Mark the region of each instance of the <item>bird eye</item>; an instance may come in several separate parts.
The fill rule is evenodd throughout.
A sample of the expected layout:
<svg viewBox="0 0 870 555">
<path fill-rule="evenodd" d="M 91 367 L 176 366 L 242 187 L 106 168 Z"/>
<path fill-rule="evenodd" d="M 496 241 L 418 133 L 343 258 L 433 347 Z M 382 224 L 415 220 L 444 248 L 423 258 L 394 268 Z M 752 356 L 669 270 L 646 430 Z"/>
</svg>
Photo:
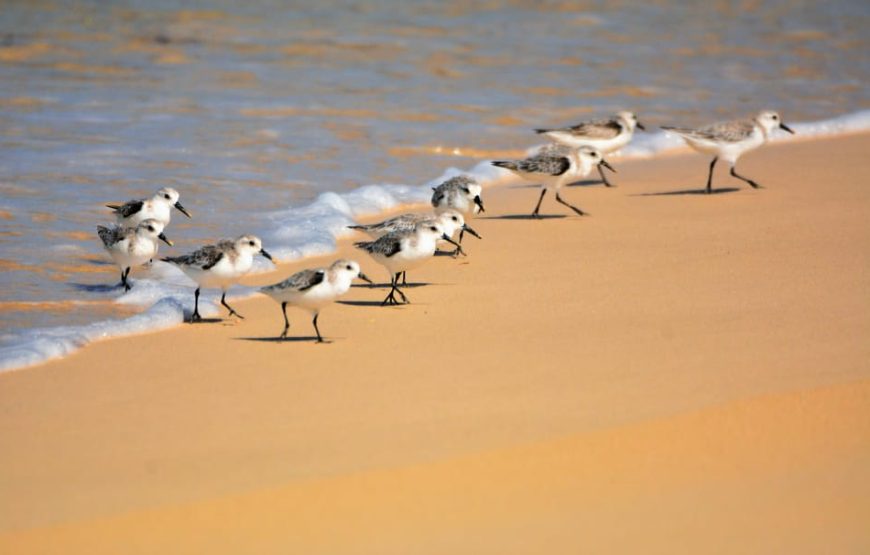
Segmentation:
<svg viewBox="0 0 870 555">
<path fill-rule="evenodd" d="M 151 226 L 148 226 L 148 230 L 152 232 L 156 231 L 155 230 L 155 228 Z"/>
<path fill-rule="evenodd" d="M 772 118 L 773 120 L 777 120 L 778 118 L 778 116 L 777 115 L 773 115 Z"/>
<path fill-rule="evenodd" d="M 253 241 L 249 241 L 249 245 L 253 247 L 254 245 L 255 247 L 255 242 Z"/>
<path fill-rule="evenodd" d="M 347 265 L 346 268 L 348 270 L 352 270 L 352 267 L 349 265 Z"/>
<path fill-rule="evenodd" d="M 470 189 L 466 187 L 463 187 L 462 190 L 465 193 L 470 193 Z"/>
<path fill-rule="evenodd" d="M 169 200 L 171 198 L 169 194 L 166 194 L 164 195 L 165 199 Z"/>
<path fill-rule="evenodd" d="M 436 232 L 438 231 L 436 227 L 430 227 L 430 230 Z"/>
</svg>

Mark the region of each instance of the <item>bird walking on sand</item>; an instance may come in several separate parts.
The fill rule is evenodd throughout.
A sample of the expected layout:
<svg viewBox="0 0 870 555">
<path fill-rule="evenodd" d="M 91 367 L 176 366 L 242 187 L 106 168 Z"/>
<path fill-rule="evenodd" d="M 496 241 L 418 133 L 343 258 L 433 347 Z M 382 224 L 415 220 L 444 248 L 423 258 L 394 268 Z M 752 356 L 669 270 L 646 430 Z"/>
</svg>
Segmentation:
<svg viewBox="0 0 870 555">
<path fill-rule="evenodd" d="M 342 259 L 336 261 L 327 268 L 306 269 L 296 273 L 281 282 L 261 288 L 260 291 L 281 304 L 285 326 L 279 338 L 284 339 L 290 326 L 286 311 L 288 304 L 305 309 L 313 314 L 312 322 L 317 336 L 317 343 L 324 342 L 318 327 L 318 319 L 321 309 L 334 301 L 349 290 L 352 282 L 356 277 L 372 284 L 370 279 L 361 272 L 358 263 L 351 260 Z"/>
<path fill-rule="evenodd" d="M 438 214 L 412 213 L 402 214 L 377 223 L 348 226 L 349 228 L 364 232 L 375 239 L 379 238 L 387 234 L 399 231 L 410 232 L 421 222 L 435 222 L 440 224 L 445 234 L 452 238 L 458 229 L 462 233 L 466 232 L 479 239 L 483 239 L 478 233 L 466 224 L 463 215 L 455 210 L 449 209 Z M 457 246 L 450 254 L 455 257 L 460 254 L 466 255 L 461 246 Z M 401 272 L 402 284 L 407 286 L 406 272 Z"/>
<path fill-rule="evenodd" d="M 619 150 L 629 143 L 633 137 L 635 129 L 645 130 L 644 126 L 639 122 L 636 114 L 628 111 L 622 111 L 607 119 L 593 120 L 579 123 L 573 126 L 561 128 L 535 129 L 536 133 L 543 134 L 560 144 L 576 148 L 587 146 L 598 150 L 603 156 Z M 598 168 L 599 174 L 604 184 L 609 187 L 613 187 L 600 166 Z"/>
<path fill-rule="evenodd" d="M 172 247 L 173 243 L 163 234 L 164 224 L 151 218 L 141 222 L 135 227 L 114 226 L 110 228 L 103 226 L 97 226 L 97 232 L 104 246 L 114 261 L 121 269 L 121 283 L 128 292 L 131 288 L 128 277 L 132 267 L 144 264 L 150 260 L 157 254 L 158 248 L 157 239 L 161 240 Z"/>
<path fill-rule="evenodd" d="M 107 204 L 106 206 L 113 210 L 119 224 L 129 227 L 134 227 L 140 222 L 146 219 L 154 219 L 159 221 L 165 226 L 169 225 L 171 218 L 171 207 L 175 208 L 190 219 L 191 215 L 179 202 L 180 194 L 175 189 L 166 187 L 161 189 L 149 199 L 130 200 L 122 204 Z"/>
<path fill-rule="evenodd" d="M 582 210 L 568 203 L 561 198 L 559 192 L 562 186 L 578 177 L 583 177 L 589 174 L 594 166 L 603 166 L 615 172 L 615 171 L 596 149 L 589 147 L 581 147 L 577 149 L 571 149 L 570 153 L 548 152 L 537 154 L 523 160 L 503 161 L 492 161 L 493 165 L 510 170 L 523 179 L 541 185 L 543 189 L 534 210 L 531 215 L 535 217 L 540 217 L 539 212 L 543 198 L 549 189 L 554 189 L 556 201 L 568 207 L 578 215 L 587 215 Z"/>
<path fill-rule="evenodd" d="M 397 292 L 403 304 L 408 303 L 408 299 L 398 286 L 398 280 L 401 273 L 419 266 L 429 259 L 434 255 L 439 239 L 446 241 L 458 247 L 459 245 L 450 238 L 439 223 L 423 221 L 417 224 L 412 231 L 398 231 L 387 234 L 374 241 L 366 242 L 356 242 L 355 246 L 365 251 L 377 262 L 385 267 L 391 276 L 391 290 L 382 303 L 394 305 L 399 303 L 395 296 Z"/>
<path fill-rule="evenodd" d="M 712 184 L 713 170 L 720 157 L 730 165 L 730 174 L 757 189 L 762 187 L 758 183 L 737 173 L 735 169 L 736 163 L 741 155 L 766 143 L 775 129 L 779 128 L 794 135 L 793 130 L 783 123 L 779 114 L 774 111 L 765 110 L 750 118 L 715 123 L 697 128 L 683 128 L 662 126 L 662 129 L 676 133 L 693 149 L 702 153 L 713 154 L 714 157 L 710 164 L 706 188 L 708 194 L 712 192 Z"/>
<path fill-rule="evenodd" d="M 243 235 L 234 240 L 222 240 L 215 244 L 205 246 L 191 253 L 175 257 L 168 257 L 161 259 L 175 265 L 197 284 L 195 292 L 195 304 L 191 322 L 196 322 L 202 319 L 198 311 L 198 303 L 201 287 L 213 287 L 222 289 L 221 303 L 229 312 L 229 316 L 235 315 L 243 319 L 244 317 L 227 304 L 225 297 L 228 288 L 249 272 L 253 265 L 253 256 L 258 253 L 272 262 L 272 257 L 264 250 L 260 239 L 252 235 Z"/>
<path fill-rule="evenodd" d="M 431 203 L 436 214 L 449 210 L 455 210 L 466 216 L 485 212 L 484 204 L 481 198 L 482 187 L 474 178 L 464 175 L 459 175 L 445 181 L 433 189 Z M 461 244 L 465 230 L 461 230 L 458 242 Z"/>
</svg>

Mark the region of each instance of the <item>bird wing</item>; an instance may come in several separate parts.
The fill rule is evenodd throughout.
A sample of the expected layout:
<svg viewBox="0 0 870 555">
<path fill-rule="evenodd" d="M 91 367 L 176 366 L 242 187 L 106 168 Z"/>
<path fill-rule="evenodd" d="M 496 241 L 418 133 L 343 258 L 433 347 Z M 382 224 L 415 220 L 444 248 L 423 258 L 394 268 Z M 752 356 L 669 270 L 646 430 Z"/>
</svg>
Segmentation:
<svg viewBox="0 0 870 555">
<path fill-rule="evenodd" d="M 527 173 L 541 173 L 553 176 L 558 176 L 564 174 L 570 167 L 570 161 L 567 157 L 548 154 L 540 154 L 523 160 L 511 161 L 496 161 L 492 162 L 493 165 L 515 171 Z"/>
<path fill-rule="evenodd" d="M 558 132 L 566 133 L 573 136 L 594 139 L 612 139 L 619 135 L 623 129 L 622 125 L 616 120 L 598 120 L 583 122 L 570 127 L 550 129 L 538 129 L 535 131 L 539 133 Z"/>
<path fill-rule="evenodd" d="M 162 260 L 179 265 L 195 267 L 199 267 L 203 270 L 208 270 L 218 263 L 224 256 L 223 250 L 217 245 L 207 245 L 191 253 L 175 257 L 166 257 Z"/>
<path fill-rule="evenodd" d="M 144 204 L 144 200 L 131 200 L 121 205 L 107 204 L 106 206 L 114 211 L 115 214 L 123 218 L 127 218 L 139 212 L 142 208 Z"/>
<path fill-rule="evenodd" d="M 282 282 L 271 286 L 265 287 L 264 290 L 285 290 L 287 289 L 299 291 L 305 291 L 323 282 L 325 278 L 325 271 L 322 269 L 306 269 L 292 275 Z"/>
<path fill-rule="evenodd" d="M 738 142 L 744 140 L 753 134 L 755 124 L 750 120 L 735 120 L 729 121 L 719 122 L 696 128 L 663 127 L 663 129 L 671 131 L 688 138 L 711 141 L 722 142 Z"/>
<path fill-rule="evenodd" d="M 109 247 L 123 238 L 124 227 L 116 226 L 109 228 L 97 225 L 97 232 L 105 247 Z"/>
<path fill-rule="evenodd" d="M 390 233 L 374 241 L 368 242 L 356 242 L 355 246 L 371 254 L 381 254 L 387 257 L 391 257 L 401 250 L 401 238 L 400 234 Z"/>
</svg>

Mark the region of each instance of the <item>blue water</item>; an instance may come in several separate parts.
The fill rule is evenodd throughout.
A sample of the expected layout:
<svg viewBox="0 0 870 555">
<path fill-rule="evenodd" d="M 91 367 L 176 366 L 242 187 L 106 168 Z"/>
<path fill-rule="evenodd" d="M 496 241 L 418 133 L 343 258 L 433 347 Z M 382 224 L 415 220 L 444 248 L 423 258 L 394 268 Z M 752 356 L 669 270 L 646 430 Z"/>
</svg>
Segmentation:
<svg viewBox="0 0 870 555">
<path fill-rule="evenodd" d="M 731 3 L 685 7 L 675 0 L 640 6 L 617 2 L 524 2 L 471 4 L 467 2 L 327 2 L 289 7 L 286 2 L 210 2 L 190 11 L 180 0 L 114 2 L 5 2 L 0 10 L 0 344 L 17 344 L 29 329 L 96 323 L 137 313 L 175 291 L 187 291 L 185 281 L 164 285 L 160 270 L 133 270 L 143 284 L 138 295 L 122 296 L 109 286 L 118 279 L 93 230 L 110 219 L 103 203 L 145 196 L 165 185 L 177 187 L 194 220 L 176 214 L 168 233 L 180 253 L 217 238 L 253 232 L 267 239 L 267 248 L 286 257 L 325 252 L 343 221 L 334 214 L 337 205 L 351 215 L 421 198 L 423 185 L 451 167 L 470 168 L 489 154 L 525 148 L 539 139 L 528 131 L 542 125 L 565 124 L 627 108 L 637 111 L 646 124 L 697 124 L 775 107 L 790 121 L 816 121 L 868 108 L 870 4 L 864 1 Z M 395 184 L 401 187 L 361 189 L 374 184 Z M 345 195 L 320 199 L 325 190 Z"/>
</svg>

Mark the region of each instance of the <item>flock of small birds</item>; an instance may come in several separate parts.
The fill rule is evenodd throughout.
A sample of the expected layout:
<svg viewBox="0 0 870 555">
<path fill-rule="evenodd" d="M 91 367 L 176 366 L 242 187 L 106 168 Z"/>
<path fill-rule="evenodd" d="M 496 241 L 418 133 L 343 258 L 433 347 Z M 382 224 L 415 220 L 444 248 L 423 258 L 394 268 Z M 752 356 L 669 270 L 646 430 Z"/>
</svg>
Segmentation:
<svg viewBox="0 0 870 555">
<path fill-rule="evenodd" d="M 461 243 L 465 233 L 481 238 L 465 220 L 484 211 L 481 185 L 470 176 L 461 175 L 449 179 L 434 188 L 431 200 L 433 212 L 403 214 L 377 223 L 348 226 L 370 236 L 372 240 L 353 243 L 387 270 L 391 277 L 390 290 L 382 305 L 405 304 L 409 302 L 401 286 L 406 285 L 406 273 L 433 257 L 442 241 L 453 245 L 452 256 L 465 255 Z M 620 112 L 611 118 L 583 122 L 570 127 L 535 130 L 553 141 L 531 156 L 518 160 L 492 161 L 494 166 L 511 171 L 525 181 L 539 185 L 542 189 L 531 216 L 538 217 L 544 196 L 552 188 L 556 201 L 581 216 L 587 213 L 561 198 L 560 189 L 565 185 L 584 178 L 596 168 L 605 186 L 612 187 L 603 169 L 615 171 L 603 156 L 619 150 L 630 142 L 636 129 L 645 129 L 633 112 Z M 132 268 L 151 262 L 158 253 L 158 240 L 173 245 L 163 232 L 170 222 L 173 207 L 189 218 L 191 214 L 180 204 L 178 191 L 163 187 L 149 199 L 132 200 L 120 205 L 110 204 L 118 224 L 112 227 L 97 226 L 98 234 L 108 252 L 121 271 L 121 285 L 127 291 L 131 289 L 129 275 Z M 190 322 L 200 322 L 199 297 L 202 287 L 222 289 L 221 303 L 232 316 L 243 317 L 226 302 L 226 290 L 251 270 L 256 254 L 273 261 L 259 238 L 252 235 L 244 235 L 232 240 L 222 240 L 184 255 L 160 259 L 176 266 L 197 284 Z M 758 183 L 737 173 L 736 162 L 743 153 L 763 145 L 777 128 L 794 134 L 775 111 L 762 111 L 754 117 L 717 123 L 697 128 L 661 127 L 680 136 L 694 150 L 712 155 L 705 191 L 711 194 L 713 170 L 719 158 L 730 164 L 730 174 L 756 188 L 761 187 Z M 355 260 L 339 259 L 326 268 L 305 269 L 259 291 L 280 303 L 285 325 L 279 337 L 285 339 L 290 326 L 286 311 L 288 304 L 307 310 L 312 314 L 317 343 L 324 341 L 317 324 L 320 310 L 346 293 L 356 278 L 372 283 Z"/>
</svg>

